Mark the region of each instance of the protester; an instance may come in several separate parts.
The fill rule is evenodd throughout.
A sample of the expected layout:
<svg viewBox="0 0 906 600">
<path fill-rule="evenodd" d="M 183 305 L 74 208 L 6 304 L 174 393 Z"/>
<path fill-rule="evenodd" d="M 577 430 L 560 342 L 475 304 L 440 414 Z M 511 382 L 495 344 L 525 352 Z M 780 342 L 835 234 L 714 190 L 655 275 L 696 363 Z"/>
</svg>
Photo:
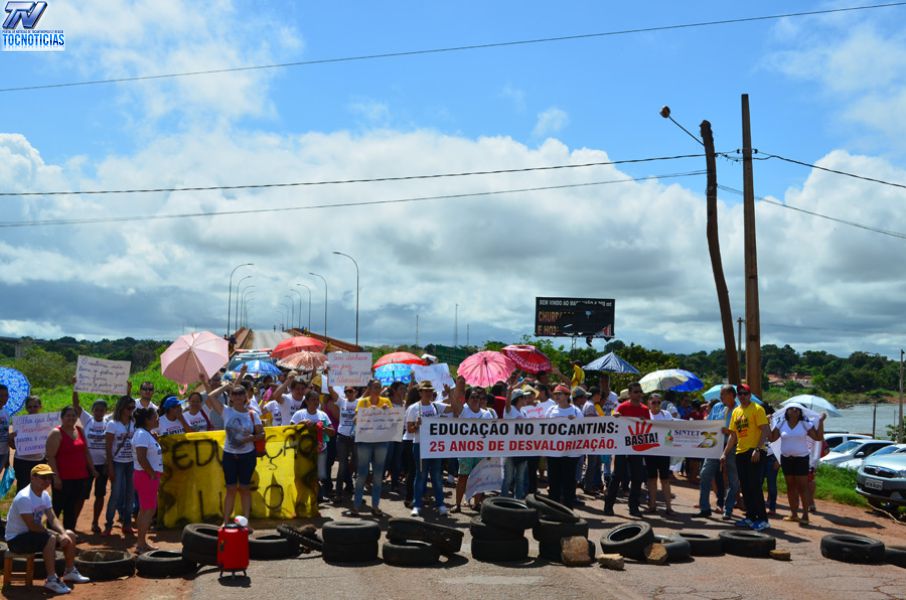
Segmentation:
<svg viewBox="0 0 906 600">
<path fill-rule="evenodd" d="M 406 474 L 405 481 L 405 490 L 404 507 L 411 509 L 413 501 L 415 479 L 418 468 L 417 464 L 418 462 L 414 454 L 414 442 L 418 437 L 409 431 L 408 423 L 404 423 L 403 434 L 403 467 Z M 408 418 L 408 412 L 410 407 L 420 402 L 420 393 L 414 379 L 409 385 L 406 395 L 406 421 Z"/>
<path fill-rule="evenodd" d="M 65 406 L 60 413 L 61 425 L 53 429 L 48 436 L 45 451 L 47 462 L 54 473 L 53 490 L 53 508 L 58 518 L 62 518 L 63 528 L 75 531 L 77 521 L 86 497 L 86 489 L 90 484 L 89 473 L 92 477 L 97 475 L 84 433 L 81 428 L 76 426 L 78 418 L 73 406 Z"/>
<path fill-rule="evenodd" d="M 614 516 L 613 508 L 620 488 L 624 483 L 625 479 L 629 479 L 629 495 L 628 500 L 629 512 L 631 516 L 642 517 L 639 508 L 642 482 L 646 477 L 646 472 L 642 457 L 637 455 L 617 455 L 615 459 L 613 473 L 611 481 L 607 488 L 604 506 L 604 514 L 608 516 Z M 637 382 L 633 382 L 628 387 L 628 400 L 619 404 L 614 412 L 613 416 L 631 417 L 646 420 L 650 419 L 650 413 L 648 407 L 642 403 L 642 392 L 641 385 Z"/>
<path fill-rule="evenodd" d="M 106 471 L 111 484 L 111 490 L 106 511 L 106 523 L 102 536 L 111 536 L 115 514 L 118 510 L 124 535 L 129 536 L 134 534 L 131 525 L 134 490 L 133 481 L 133 452 L 131 442 L 134 431 L 132 417 L 137 402 L 128 394 L 119 398 L 105 432 Z"/>
<path fill-rule="evenodd" d="M 196 432 L 213 431 L 214 427 L 210 419 L 203 408 L 204 400 L 202 394 L 198 392 L 192 392 L 186 401 L 188 409 L 182 411 L 181 415 L 188 427 L 187 432 Z"/>
<path fill-rule="evenodd" d="M 439 415 L 439 410 L 434 404 L 435 390 L 430 381 L 424 381 L 418 384 L 419 402 L 409 407 L 406 414 L 407 431 L 413 443 L 413 457 L 416 464 L 416 471 L 411 516 L 419 516 L 423 505 L 423 499 L 427 486 L 427 481 L 430 476 L 436 507 L 441 516 L 447 515 L 449 511 L 444 504 L 444 495 L 441 477 L 441 459 L 421 459 L 419 439 L 417 438 L 423 417 L 435 417 Z"/>
<path fill-rule="evenodd" d="M 232 385 L 228 383 L 215 390 L 207 399 L 208 406 L 222 417 L 225 427 L 225 434 L 222 464 L 226 488 L 223 511 L 224 524 L 229 523 L 232 517 L 237 491 L 240 497 L 241 515 L 248 519 L 251 511 L 251 500 L 250 485 L 257 462 L 257 457 L 254 442 L 264 438 L 264 430 L 259 415 L 249 407 L 246 388 L 240 385 Z M 229 406 L 225 406 L 219 401 L 213 400 L 229 387 Z"/>
<path fill-rule="evenodd" d="M 671 473 L 669 456 L 645 456 L 645 462 L 647 471 L 648 509 L 648 513 L 656 513 L 657 483 L 660 478 L 665 507 L 665 515 L 675 515 L 671 505 Z M 662 399 L 660 394 L 652 393 L 648 400 L 651 421 L 673 420 L 672 415 L 661 409 Z"/>
<path fill-rule="evenodd" d="M 470 419 L 493 419 L 497 417 L 495 411 L 481 408 L 479 388 L 466 388 L 460 389 L 458 385 L 451 398 L 453 416 L 457 418 Z M 469 477 L 474 467 L 483 459 L 480 457 L 463 457 L 458 459 L 458 465 L 455 495 L 455 502 L 452 512 L 461 512 L 461 505 L 466 489 Z M 477 498 L 477 502 L 480 507 L 481 498 Z"/>
<path fill-rule="evenodd" d="M 765 443 L 769 435 L 769 428 L 764 409 L 751 401 L 751 391 L 748 385 L 742 383 L 736 388 L 740 405 L 733 410 L 730 421 L 728 440 L 721 457 L 722 465 L 726 463 L 735 446 L 735 459 L 747 516 L 736 523 L 737 527 L 747 527 L 757 531 L 769 528 L 762 489 L 762 467 L 760 463 L 765 453 Z"/>
<path fill-rule="evenodd" d="M 108 477 L 106 455 L 106 431 L 108 420 L 106 414 L 108 406 L 104 399 L 97 399 L 92 403 L 91 414 L 81 408 L 78 391 L 73 390 L 72 399 L 72 405 L 80 421 L 87 443 L 94 471 L 85 490 L 84 500 L 88 499 L 93 484 L 95 500 L 93 505 L 92 524 L 91 529 L 93 534 L 101 534 L 99 520 L 103 509 Z"/>
<path fill-rule="evenodd" d="M 739 488 L 739 481 L 735 460 L 722 461 L 718 459 L 705 459 L 701 470 L 699 507 L 700 511 L 696 516 L 701 517 L 711 517 L 710 495 L 713 482 L 717 481 L 717 502 L 718 510 L 724 510 L 723 520 L 732 520 L 732 514 Z M 708 415 L 708 420 L 724 422 L 721 430 L 723 434 L 721 444 L 725 447 L 728 441 L 730 418 L 736 403 L 736 388 L 731 385 L 723 385 L 720 391 L 720 400 L 713 405 Z M 726 471 L 727 479 L 726 496 L 723 495 L 723 478 L 722 469 Z"/>
<path fill-rule="evenodd" d="M 809 489 L 808 480 L 811 453 L 809 439 L 819 442 L 823 441 L 823 425 L 827 415 L 823 413 L 816 424 L 804 418 L 804 407 L 796 403 L 791 403 L 785 407 L 779 419 L 772 419 L 770 438 L 772 442 L 780 441 L 781 466 L 786 482 L 790 513 L 782 520 L 790 522 L 799 522 L 806 525 L 809 523 L 809 508 L 812 502 L 812 495 Z M 800 505 L 803 515 L 799 516 Z"/>
<path fill-rule="evenodd" d="M 503 497 L 514 497 L 518 499 L 524 499 L 527 494 L 527 474 L 529 458 L 520 456 L 512 456 L 504 458 L 504 475 L 501 492 Z M 509 405 L 503 419 L 522 419 L 526 416 L 522 410 L 531 394 L 521 389 L 510 389 Z"/>
<path fill-rule="evenodd" d="M 308 388 L 308 383 L 294 371 L 291 371 L 284 382 L 272 393 L 272 399 L 262 406 L 262 412 L 272 415 L 272 426 L 278 426 L 289 425 L 294 414 L 302 408 L 305 400 L 305 394 Z M 289 387 L 290 393 L 284 393 Z"/>
<path fill-rule="evenodd" d="M 39 464 L 31 469 L 29 474 L 30 484 L 16 494 L 8 512 L 5 533 L 5 538 L 10 552 L 18 554 L 29 554 L 42 553 L 47 576 L 44 587 L 57 594 L 66 594 L 72 590 L 64 583 L 89 583 L 89 578 L 82 576 L 74 566 L 74 560 L 76 552 L 76 533 L 64 528 L 52 510 L 52 501 L 46 490 L 51 486 L 55 473 L 47 464 Z M 64 553 L 65 565 L 62 581 L 56 572 L 56 552 L 58 548 Z"/>
<path fill-rule="evenodd" d="M 157 428 L 158 434 L 162 436 L 171 435 L 183 434 L 192 429 L 184 417 L 182 411 L 181 403 L 176 396 L 170 395 L 165 398 L 157 412 L 159 416 Z"/>
<path fill-rule="evenodd" d="M 354 441 L 354 420 L 357 402 L 355 387 L 346 386 L 343 392 L 345 397 L 339 397 L 333 388 L 329 388 L 331 395 L 336 397 L 336 404 L 339 410 L 339 422 L 337 427 L 336 446 L 336 455 L 338 464 L 334 500 L 334 504 L 341 504 L 344 495 L 352 495 L 353 489 L 352 474 L 355 466 L 354 459 L 355 448 Z"/>
<path fill-rule="evenodd" d="M 318 451 L 318 458 L 317 462 L 319 483 L 318 501 L 324 501 L 324 482 L 329 475 L 326 468 L 327 460 L 326 448 L 329 437 L 336 433 L 327 414 L 320 409 L 320 393 L 313 389 L 306 392 L 304 399 L 304 407 L 292 415 L 290 424 L 295 425 L 306 421 L 314 423 L 317 429 Z"/>
<path fill-rule="evenodd" d="M 578 460 L 577 456 L 560 456 L 558 457 L 547 457 L 549 476 L 549 495 L 551 499 L 571 508 L 576 505 L 576 480 L 575 476 Z M 545 417 L 552 419 L 556 418 L 581 419 L 583 415 L 581 411 L 570 402 L 570 389 L 562 384 L 555 387 L 553 395 L 556 405 L 545 412 Z"/>
<path fill-rule="evenodd" d="M 158 407 L 152 400 L 153 394 L 155 389 L 153 383 L 149 381 L 144 381 L 140 386 L 140 398 L 135 399 L 136 405 L 142 408 L 151 408 L 156 411 Z"/>
<path fill-rule="evenodd" d="M 388 450 L 387 460 L 385 464 L 385 470 L 390 471 L 391 491 L 398 492 L 400 484 L 404 473 L 403 466 L 403 451 L 402 432 L 401 430 L 398 439 L 389 443 Z M 394 408 L 405 412 L 405 406 L 406 384 L 397 380 L 391 384 L 388 389 L 388 395 Z"/>
<path fill-rule="evenodd" d="M 136 552 L 140 554 L 157 549 L 148 544 L 146 538 L 152 520 L 157 508 L 157 499 L 160 479 L 163 472 L 162 451 L 160 445 L 152 432 L 158 425 L 158 412 L 150 408 L 138 408 L 134 414 L 135 432 L 132 439 L 133 455 L 133 475 L 134 487 L 138 497 L 139 509 L 137 521 L 137 531 Z M 162 405 L 163 410 L 171 400 L 179 401 L 171 395 Z"/>
<path fill-rule="evenodd" d="M 14 456 L 13 466 L 17 485 L 17 493 L 29 486 L 31 482 L 31 469 L 44 462 L 44 452 L 29 454 L 24 454 L 17 451 Z M 42 404 L 40 398 L 35 395 L 31 395 L 26 398 L 25 405 L 27 414 L 32 415 L 40 412 Z M 9 447 L 16 451 L 16 427 L 14 422 L 12 432 L 9 437 Z"/>
<path fill-rule="evenodd" d="M 587 462 L 582 485 L 583 491 L 587 494 L 595 494 L 601 492 L 604 486 L 604 480 L 610 478 L 610 455 L 586 455 Z M 590 398 L 582 408 L 584 417 L 599 417 L 610 416 L 617 405 L 616 400 L 617 396 L 608 390 L 606 399 L 600 387 L 592 387 L 589 391 Z"/>
<path fill-rule="evenodd" d="M 331 394 L 329 393 L 320 395 L 321 401 L 321 410 L 327 415 L 334 434 L 329 436 L 326 442 L 325 456 L 326 463 L 325 468 L 326 478 L 321 481 L 321 496 L 325 498 L 330 498 L 334 497 L 333 482 L 331 475 L 336 458 L 336 432 L 339 427 L 340 417 L 339 407 L 337 406 L 335 393 Z"/>
<path fill-rule="evenodd" d="M 382 488 L 384 468 L 388 450 L 388 442 L 364 442 L 356 441 L 357 473 L 353 506 L 351 512 L 354 516 L 358 515 L 363 506 L 364 487 L 371 467 L 372 476 L 371 495 L 371 513 L 375 516 L 384 516 L 379 507 Z M 356 404 L 356 421 L 367 411 L 392 409 L 393 405 L 389 398 L 380 395 L 382 386 L 378 380 L 371 380 L 366 389 L 365 394 Z"/>
<path fill-rule="evenodd" d="M 8 386 L 0 383 L 0 475 L 5 475 L 5 471 L 10 467 L 10 448 L 9 443 L 11 414 L 6 406 L 9 398 Z"/>
<path fill-rule="evenodd" d="M 779 463 L 773 452 L 766 452 L 764 458 L 766 459 L 761 462 L 762 474 L 762 487 L 767 487 L 766 510 L 769 518 L 774 518 L 778 516 L 776 509 L 778 495 L 777 478 L 780 467 Z M 765 414 L 769 421 L 775 411 L 769 404 L 764 403 Z"/>
</svg>

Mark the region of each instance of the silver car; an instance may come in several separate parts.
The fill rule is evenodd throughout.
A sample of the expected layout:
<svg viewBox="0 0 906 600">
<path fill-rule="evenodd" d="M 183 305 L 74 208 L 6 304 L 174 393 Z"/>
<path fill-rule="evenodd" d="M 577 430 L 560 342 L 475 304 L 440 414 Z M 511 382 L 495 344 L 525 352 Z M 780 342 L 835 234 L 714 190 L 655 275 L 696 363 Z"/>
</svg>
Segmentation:
<svg viewBox="0 0 906 600">
<path fill-rule="evenodd" d="M 886 455 L 867 457 L 857 472 L 857 484 L 856 491 L 861 495 L 867 498 L 870 505 L 876 508 L 890 509 L 901 506 L 906 506 L 906 454 L 900 453 L 895 453 Z"/>
</svg>

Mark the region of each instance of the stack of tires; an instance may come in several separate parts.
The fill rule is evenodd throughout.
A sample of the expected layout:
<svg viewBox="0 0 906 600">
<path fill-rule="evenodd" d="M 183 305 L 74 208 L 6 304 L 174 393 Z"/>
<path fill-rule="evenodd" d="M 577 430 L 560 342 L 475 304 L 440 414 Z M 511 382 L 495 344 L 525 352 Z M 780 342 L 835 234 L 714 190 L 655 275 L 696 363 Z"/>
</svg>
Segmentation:
<svg viewBox="0 0 906 600">
<path fill-rule="evenodd" d="M 381 533 L 380 527 L 377 523 L 369 521 L 332 521 L 324 524 L 322 529 L 323 543 L 322 555 L 325 561 L 333 563 L 362 563 L 375 561 L 378 557 L 378 543 Z"/>
<path fill-rule="evenodd" d="M 385 563 L 397 566 L 431 566 L 439 562 L 440 555 L 451 556 L 461 551 L 463 533 L 454 528 L 425 522 L 421 520 L 409 518 L 395 518 L 389 520 L 387 536 L 388 540 L 382 547 L 382 556 Z"/>
<path fill-rule="evenodd" d="M 527 560 L 529 552 L 529 543 L 523 532 L 536 526 L 538 522 L 538 512 L 523 501 L 500 497 L 490 497 L 482 502 L 480 516 L 473 519 L 469 525 L 472 538 L 471 547 L 472 556 L 477 560 L 487 562 L 513 562 Z"/>
<path fill-rule="evenodd" d="M 563 539 L 576 536 L 587 538 L 589 533 L 589 525 L 587 521 L 578 517 L 571 509 L 561 504 L 542 496 L 530 493 L 526 498 L 526 504 L 538 512 L 538 523 L 532 528 L 533 538 L 539 542 L 539 556 L 549 561 L 562 562 L 561 543 Z M 590 555 L 594 558 L 594 548 L 593 543 L 590 548 Z"/>
<path fill-rule="evenodd" d="M 171 575 L 183 575 L 197 570 L 197 565 L 217 565 L 217 543 L 219 526 L 200 523 L 185 526 L 181 535 L 182 547 L 181 556 L 172 556 L 167 553 L 153 553 L 151 558 L 142 562 L 147 563 L 137 567 L 140 575 L 151 577 L 162 576 L 151 574 L 167 572 Z M 249 537 L 249 559 L 254 560 L 275 560 L 293 558 L 301 553 L 300 545 L 297 540 L 287 538 L 279 534 L 260 531 Z"/>
</svg>

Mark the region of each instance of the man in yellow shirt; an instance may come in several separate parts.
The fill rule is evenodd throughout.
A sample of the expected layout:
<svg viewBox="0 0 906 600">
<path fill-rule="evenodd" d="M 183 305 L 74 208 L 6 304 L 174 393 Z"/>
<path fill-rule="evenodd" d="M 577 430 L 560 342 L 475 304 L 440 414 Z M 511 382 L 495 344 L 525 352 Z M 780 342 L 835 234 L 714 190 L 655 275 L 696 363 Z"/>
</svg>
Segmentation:
<svg viewBox="0 0 906 600">
<path fill-rule="evenodd" d="M 735 524 L 739 527 L 746 527 L 760 532 L 769 527 L 762 488 L 762 468 L 761 461 L 765 460 L 766 452 L 766 443 L 769 436 L 768 421 L 763 407 L 751 401 L 751 391 L 748 385 L 740 384 L 737 388 L 738 405 L 731 414 L 727 444 L 721 457 L 722 468 L 735 447 L 735 459 L 746 510 L 746 517 Z"/>
</svg>

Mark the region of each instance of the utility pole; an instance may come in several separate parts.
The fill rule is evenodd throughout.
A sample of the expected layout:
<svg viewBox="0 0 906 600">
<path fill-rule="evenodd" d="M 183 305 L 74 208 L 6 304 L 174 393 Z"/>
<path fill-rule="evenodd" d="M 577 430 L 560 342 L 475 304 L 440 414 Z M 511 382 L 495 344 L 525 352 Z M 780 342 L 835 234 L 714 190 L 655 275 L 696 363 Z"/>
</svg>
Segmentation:
<svg viewBox="0 0 906 600">
<path fill-rule="evenodd" d="M 762 378 L 760 336 L 760 316 L 758 282 L 753 168 L 749 104 L 748 94 L 742 94 L 741 101 L 742 105 L 743 163 L 744 216 L 745 287 L 746 301 L 746 371 L 747 381 L 754 395 L 762 397 Z"/>
<path fill-rule="evenodd" d="M 738 327 L 737 340 L 737 355 L 739 364 L 740 374 L 740 379 L 744 378 L 744 374 L 743 370 L 745 366 L 742 359 L 742 339 L 743 341 L 742 329 L 743 323 L 746 321 L 742 318 L 740 316 L 737 320 Z"/>
<path fill-rule="evenodd" d="M 458 347 L 458 304 L 455 304 L 454 323 L 454 335 L 453 348 Z"/>
<path fill-rule="evenodd" d="M 897 431 L 897 439 L 898 443 L 903 443 L 904 438 L 903 403 L 904 373 L 904 350 L 901 348 L 900 357 L 899 386 L 899 405 Z"/>
<path fill-rule="evenodd" d="M 738 356 L 734 351 L 734 337 L 732 315 L 727 286 L 722 266 L 718 232 L 717 201 L 717 183 L 716 158 L 713 135 L 710 122 L 705 119 L 700 125 L 700 131 L 705 150 L 707 174 L 706 194 L 707 202 L 707 217 L 706 234 L 720 312 L 724 340 L 727 375 L 729 383 L 734 385 L 739 383 L 739 367 Z"/>
</svg>

